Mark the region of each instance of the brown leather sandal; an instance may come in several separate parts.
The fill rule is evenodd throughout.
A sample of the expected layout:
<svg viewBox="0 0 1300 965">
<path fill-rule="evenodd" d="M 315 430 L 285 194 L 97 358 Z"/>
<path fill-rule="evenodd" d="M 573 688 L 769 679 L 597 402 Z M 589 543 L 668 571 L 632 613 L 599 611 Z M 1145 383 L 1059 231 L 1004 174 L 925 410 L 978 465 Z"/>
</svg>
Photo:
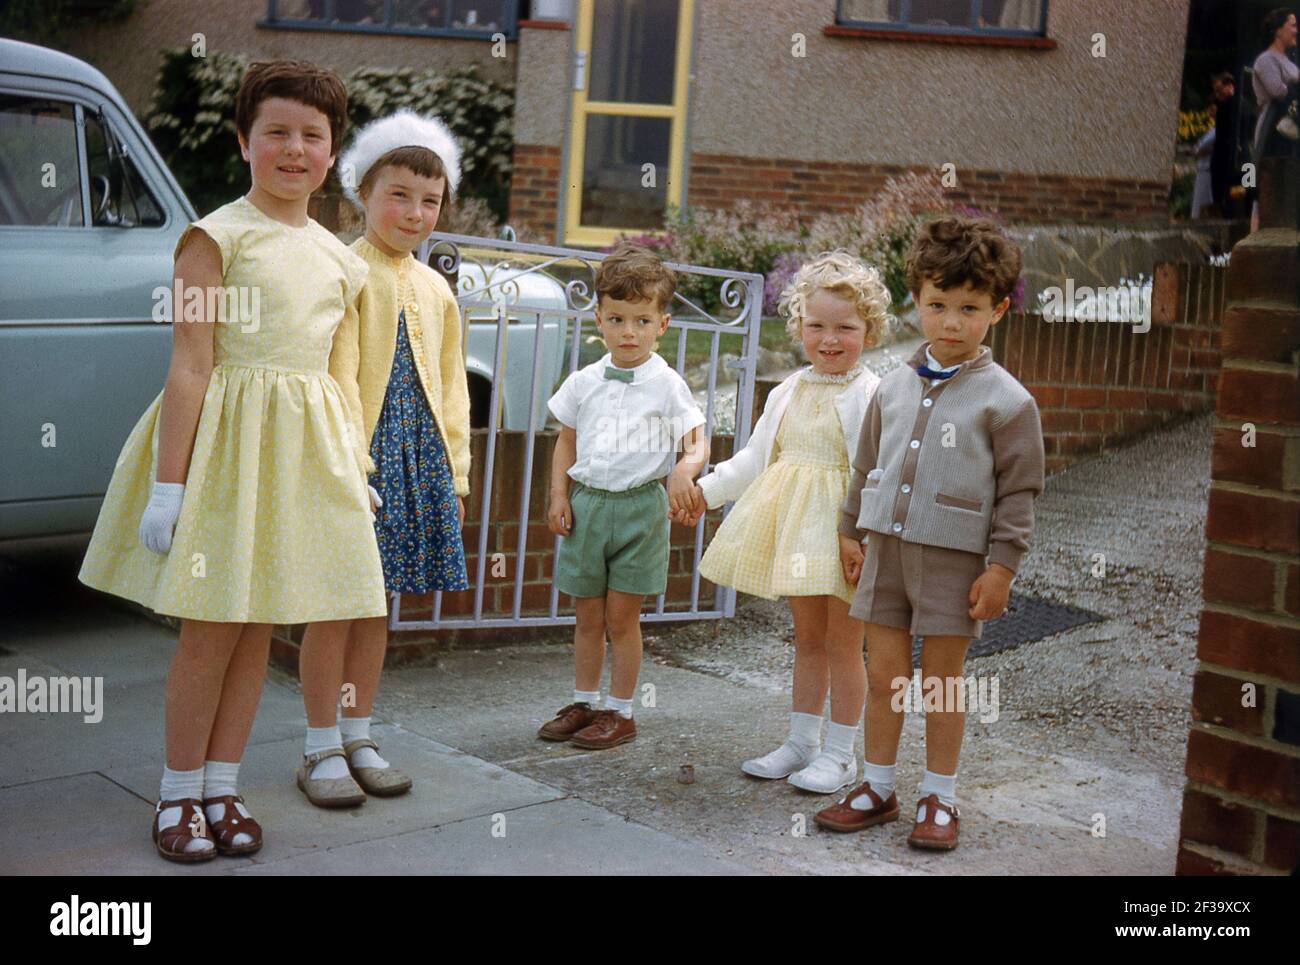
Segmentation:
<svg viewBox="0 0 1300 965">
<path fill-rule="evenodd" d="M 186 844 L 195 838 L 212 839 L 200 801 L 192 798 L 167 801 L 159 801 L 156 807 L 152 831 L 152 838 L 161 857 L 168 860 L 187 863 L 200 862 L 215 858 L 218 852 L 216 847 L 195 851 L 185 851 Z M 158 824 L 159 817 L 163 811 L 172 807 L 182 808 L 179 823 L 160 831 Z"/>
<path fill-rule="evenodd" d="M 227 795 L 205 799 L 202 802 L 205 814 L 208 806 L 221 805 L 223 809 L 220 819 L 208 822 L 218 852 L 224 855 L 246 855 L 260 850 L 263 844 L 263 832 L 259 823 L 251 817 L 244 817 L 234 805 L 244 803 L 242 796 Z M 248 834 L 254 839 L 250 842 L 237 845 L 232 843 L 236 835 L 241 833 Z"/>
<path fill-rule="evenodd" d="M 896 795 L 892 790 L 888 799 L 882 799 L 868 782 L 864 781 L 839 802 L 816 813 L 814 820 L 821 827 L 834 831 L 847 833 L 859 831 L 880 824 L 897 820 L 900 815 Z M 854 800 L 865 795 L 871 805 L 869 809 L 861 810 L 853 807 Z"/>
</svg>

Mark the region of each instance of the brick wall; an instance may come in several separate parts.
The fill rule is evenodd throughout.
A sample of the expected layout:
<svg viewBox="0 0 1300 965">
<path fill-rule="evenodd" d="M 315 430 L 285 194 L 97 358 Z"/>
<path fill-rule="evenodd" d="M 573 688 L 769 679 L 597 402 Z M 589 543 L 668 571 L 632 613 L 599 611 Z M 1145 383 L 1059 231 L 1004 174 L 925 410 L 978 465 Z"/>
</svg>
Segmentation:
<svg viewBox="0 0 1300 965">
<path fill-rule="evenodd" d="M 1157 267 L 1153 286 L 1150 329 L 1135 333 L 1133 325 L 1111 322 L 1049 321 L 1037 313 L 1009 313 L 987 336 L 995 359 L 1020 380 L 1034 395 L 1042 417 L 1048 472 L 1056 472 L 1081 457 L 1101 451 L 1185 413 L 1208 411 L 1213 407 L 1219 372 L 1219 329 L 1225 290 L 1224 270 L 1206 265 L 1169 264 Z"/>
<path fill-rule="evenodd" d="M 877 194 L 889 177 L 906 173 L 910 168 L 897 165 L 815 162 L 696 153 L 691 156 L 687 205 L 723 209 L 742 199 L 777 204 L 802 216 L 830 213 L 849 213 Z M 945 192 L 955 202 L 998 213 L 1011 223 L 1115 221 L 1119 222 L 1168 221 L 1167 186 L 1155 182 L 987 171 L 958 170 L 958 185 Z M 558 191 L 561 180 L 561 152 L 558 147 L 516 144 L 510 199 L 509 222 L 518 230 L 528 230 L 549 241 L 556 236 L 559 220 Z"/>
<path fill-rule="evenodd" d="M 898 165 L 816 162 L 695 153 L 690 158 L 689 205 L 723 209 L 742 199 L 778 204 L 803 215 L 850 212 L 880 191 L 887 178 L 905 173 L 909 168 Z M 1129 222 L 1168 218 L 1167 185 L 1156 182 L 957 169 L 958 184 L 944 193 L 955 202 L 997 212 L 1011 223 L 1067 222 L 1100 220 Z M 912 168 L 922 173 L 932 169 Z"/>
<path fill-rule="evenodd" d="M 561 180 L 561 149 L 557 147 L 522 144 L 516 143 L 514 149 L 508 221 L 521 235 L 525 232 L 533 233 L 548 244 L 555 239 L 559 222 L 558 193 Z"/>
<path fill-rule="evenodd" d="M 1216 410 L 1201 615 L 1177 869 L 1180 874 L 1252 874 L 1285 872 L 1300 865 L 1300 250 L 1293 220 L 1290 227 L 1259 232 L 1235 247 L 1228 273 L 1228 304 L 1222 331 L 1223 369 Z M 1247 446 L 1246 424 L 1255 426 L 1254 446 Z"/>
</svg>

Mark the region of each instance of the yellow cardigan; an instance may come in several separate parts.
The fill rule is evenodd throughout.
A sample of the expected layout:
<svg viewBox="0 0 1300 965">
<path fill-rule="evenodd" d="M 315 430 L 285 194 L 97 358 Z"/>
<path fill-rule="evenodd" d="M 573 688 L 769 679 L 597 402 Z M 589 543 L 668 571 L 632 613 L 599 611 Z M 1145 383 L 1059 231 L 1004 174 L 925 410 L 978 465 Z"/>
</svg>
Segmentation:
<svg viewBox="0 0 1300 965">
<path fill-rule="evenodd" d="M 361 237 L 350 248 L 367 262 L 371 271 L 358 299 L 358 332 L 349 332 L 342 325 L 333 342 L 329 370 L 342 389 L 350 410 L 358 462 L 367 474 L 375 471 L 369 445 L 384 401 L 396 351 L 401 281 L 404 275 L 419 311 L 407 311 L 406 327 L 420 383 L 447 450 L 456 495 L 469 495 L 470 447 L 469 403 L 460 315 L 454 294 L 445 279 L 410 255 L 400 258 L 389 257 Z"/>
</svg>

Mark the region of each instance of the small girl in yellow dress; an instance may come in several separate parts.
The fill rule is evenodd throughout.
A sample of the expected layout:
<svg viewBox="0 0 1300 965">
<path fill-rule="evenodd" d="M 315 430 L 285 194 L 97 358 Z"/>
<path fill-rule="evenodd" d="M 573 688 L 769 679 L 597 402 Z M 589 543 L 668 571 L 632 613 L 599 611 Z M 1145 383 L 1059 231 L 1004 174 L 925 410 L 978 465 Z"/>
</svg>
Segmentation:
<svg viewBox="0 0 1300 965">
<path fill-rule="evenodd" d="M 325 181 L 346 124 L 346 90 L 336 74 L 307 63 L 282 61 L 251 65 L 236 96 L 236 125 L 241 153 L 250 166 L 252 190 L 187 227 L 177 243 L 173 288 L 186 296 L 173 306 L 173 354 L 164 389 L 141 417 L 122 449 L 79 577 L 86 584 L 183 619 L 179 643 L 168 674 L 166 701 L 166 762 L 153 824 L 155 848 L 166 859 L 189 862 L 257 851 L 263 834 L 236 790 L 237 772 L 262 689 L 273 625 L 366 618 L 386 613 L 384 586 L 364 473 L 365 447 L 352 431 L 346 395 L 327 367 L 335 339 L 357 341 L 357 299 L 368 272 L 364 262 L 306 214 L 309 195 Z M 250 306 L 249 316 L 231 317 L 222 304 Z"/>
<path fill-rule="evenodd" d="M 879 379 L 859 361 L 864 348 L 878 343 L 886 325 L 890 296 L 878 273 L 844 251 L 821 254 L 801 268 L 781 295 L 780 308 L 793 341 L 800 342 L 811 367 L 799 370 L 773 390 L 745 448 L 700 480 L 697 495 L 712 509 L 737 499 L 700 562 L 700 574 L 710 581 L 768 599 L 788 596 L 796 635 L 789 739 L 774 751 L 741 764 L 745 774 L 768 779 L 787 778 L 796 788 L 829 794 L 857 781 L 856 732 L 863 711 L 866 684 L 863 656 L 864 624 L 848 614 L 855 589 L 846 582 L 840 561 L 837 525 L 852 473 L 850 461 L 868 404 Z M 824 748 L 821 739 L 822 713 L 829 687 L 831 716 Z"/>
</svg>

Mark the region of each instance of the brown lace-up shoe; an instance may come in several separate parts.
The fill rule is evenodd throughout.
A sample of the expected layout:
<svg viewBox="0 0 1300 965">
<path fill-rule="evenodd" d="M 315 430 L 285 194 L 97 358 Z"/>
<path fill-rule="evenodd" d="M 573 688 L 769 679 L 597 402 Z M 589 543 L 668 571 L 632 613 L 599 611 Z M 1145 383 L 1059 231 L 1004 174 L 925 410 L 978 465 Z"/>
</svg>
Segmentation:
<svg viewBox="0 0 1300 965">
<path fill-rule="evenodd" d="M 894 791 L 883 801 L 868 782 L 863 782 L 839 802 L 821 810 L 815 816 L 815 821 L 820 827 L 839 832 L 853 832 L 863 830 L 874 825 L 897 820 L 900 811 Z M 853 806 L 854 801 L 865 795 L 871 806 L 863 811 Z"/>
<path fill-rule="evenodd" d="M 587 702 L 576 702 L 563 707 L 554 718 L 540 728 L 537 737 L 550 741 L 567 741 L 578 731 L 588 726 L 594 719 L 596 713 Z"/>
<path fill-rule="evenodd" d="M 614 710 L 605 709 L 597 712 L 589 725 L 573 735 L 570 742 L 574 745 L 586 749 L 605 749 L 633 740 L 636 736 L 635 722 L 630 718 L 626 718 Z"/>
<path fill-rule="evenodd" d="M 915 823 L 914 828 L 908 839 L 908 844 L 918 848 L 938 850 L 951 850 L 958 845 L 959 815 L 957 806 L 950 806 L 941 802 L 936 794 L 932 793 L 918 802 L 918 813 L 924 807 L 924 817 Z M 935 821 L 938 811 L 946 812 L 951 820 L 942 826 Z"/>
</svg>

